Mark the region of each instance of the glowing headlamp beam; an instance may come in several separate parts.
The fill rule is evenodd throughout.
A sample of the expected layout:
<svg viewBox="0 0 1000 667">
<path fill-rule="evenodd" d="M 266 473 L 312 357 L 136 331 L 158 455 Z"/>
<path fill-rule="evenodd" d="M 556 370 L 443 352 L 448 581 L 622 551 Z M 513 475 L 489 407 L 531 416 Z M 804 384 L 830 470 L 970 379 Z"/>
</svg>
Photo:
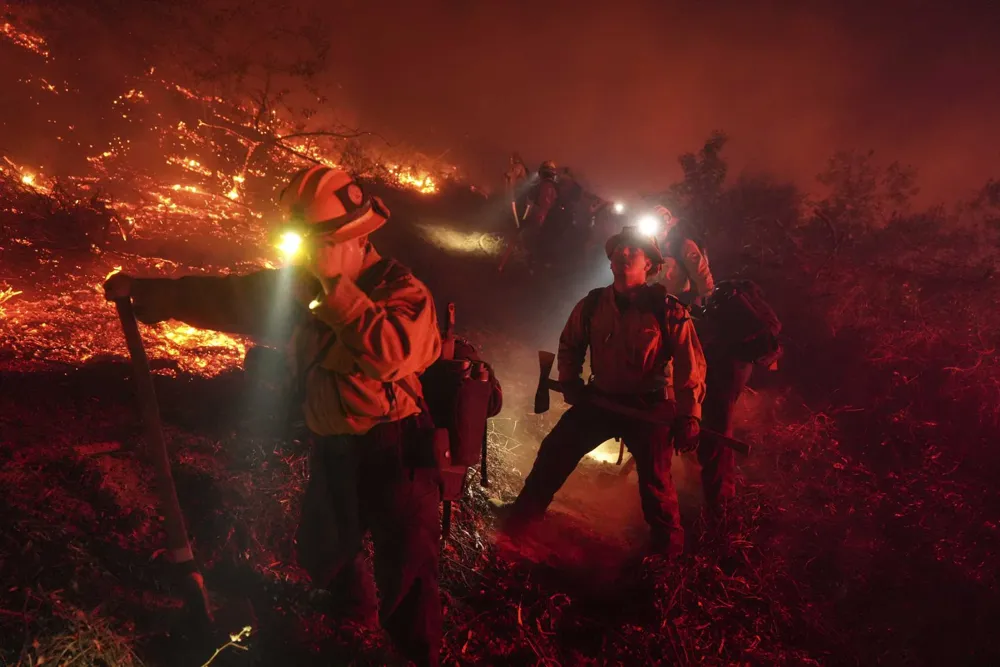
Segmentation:
<svg viewBox="0 0 1000 667">
<path fill-rule="evenodd" d="M 613 209 L 616 214 L 622 214 L 625 210 L 625 203 L 618 201 L 613 204 Z"/>
<path fill-rule="evenodd" d="M 280 241 L 275 245 L 287 258 L 291 258 L 299 254 L 302 249 L 303 243 L 303 239 L 301 235 L 295 232 L 286 232 L 281 235 Z"/>
<path fill-rule="evenodd" d="M 638 231 L 645 236 L 653 236 L 657 234 L 659 230 L 659 219 L 655 216 L 651 214 L 643 215 L 637 222 L 638 226 Z"/>
</svg>

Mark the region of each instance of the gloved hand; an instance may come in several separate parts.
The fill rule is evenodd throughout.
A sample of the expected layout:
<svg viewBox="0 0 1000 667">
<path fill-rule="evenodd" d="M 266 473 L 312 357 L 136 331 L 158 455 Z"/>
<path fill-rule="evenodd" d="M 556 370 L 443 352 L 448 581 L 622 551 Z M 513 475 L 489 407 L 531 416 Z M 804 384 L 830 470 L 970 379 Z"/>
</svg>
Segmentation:
<svg viewBox="0 0 1000 667">
<path fill-rule="evenodd" d="M 122 299 L 126 299 L 132 296 L 132 290 L 133 278 L 127 274 L 118 272 L 112 275 L 105 281 L 104 286 L 105 298 L 109 301 L 116 301 Z"/>
<path fill-rule="evenodd" d="M 309 271 L 303 268 L 295 268 L 292 277 L 292 281 L 291 289 L 295 300 L 303 306 L 308 307 L 316 299 L 322 300 L 324 290 L 320 280 Z"/>
<path fill-rule="evenodd" d="M 675 420 L 672 432 L 675 450 L 680 453 L 690 452 L 696 449 L 699 443 L 700 427 L 700 422 L 697 418 L 689 416 L 680 416 Z"/>
<path fill-rule="evenodd" d="M 586 387 L 582 379 L 577 379 L 563 384 L 563 395 L 565 402 L 572 406 L 584 402 L 586 391 Z"/>
<path fill-rule="evenodd" d="M 133 305 L 133 311 L 137 320 L 145 324 L 154 324 L 171 318 L 169 303 L 161 293 L 154 291 L 138 289 L 137 283 L 141 281 L 125 273 L 115 273 L 106 280 L 104 284 L 105 298 L 111 302 L 131 298 Z"/>
</svg>

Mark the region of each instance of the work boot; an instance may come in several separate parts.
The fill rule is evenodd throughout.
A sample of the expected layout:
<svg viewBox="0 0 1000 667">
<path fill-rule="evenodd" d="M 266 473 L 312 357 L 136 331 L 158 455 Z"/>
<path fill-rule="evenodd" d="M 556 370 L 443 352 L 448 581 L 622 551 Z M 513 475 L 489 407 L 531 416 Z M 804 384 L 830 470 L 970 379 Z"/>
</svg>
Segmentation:
<svg viewBox="0 0 1000 667">
<path fill-rule="evenodd" d="M 658 556 L 671 560 L 679 559 L 684 554 L 684 538 L 683 533 L 672 533 L 668 535 L 654 534 L 652 537 L 649 550 L 651 555 Z"/>
<path fill-rule="evenodd" d="M 523 511 L 518 511 L 515 501 L 508 502 L 490 501 L 495 509 L 495 514 L 498 520 L 497 525 L 497 531 L 498 533 L 511 539 L 516 539 L 524 535 L 527 530 L 536 520 L 535 518 L 526 516 Z"/>
<path fill-rule="evenodd" d="M 357 625 L 369 629 L 379 628 L 377 592 L 370 568 L 363 554 L 359 554 L 353 561 L 348 563 L 325 589 L 317 589 L 310 596 L 316 608 L 324 614 L 332 618 Z"/>
</svg>

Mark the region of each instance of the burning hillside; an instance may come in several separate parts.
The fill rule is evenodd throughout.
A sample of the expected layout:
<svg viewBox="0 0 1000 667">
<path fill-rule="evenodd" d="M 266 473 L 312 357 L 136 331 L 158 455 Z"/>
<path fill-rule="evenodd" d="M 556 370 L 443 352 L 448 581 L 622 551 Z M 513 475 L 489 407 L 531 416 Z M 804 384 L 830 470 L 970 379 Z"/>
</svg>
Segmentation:
<svg viewBox="0 0 1000 667">
<path fill-rule="evenodd" d="M 19 357 L 73 363 L 122 353 L 120 336 L 99 293 L 101 283 L 114 269 L 165 275 L 196 272 L 217 273 L 230 271 L 209 263 L 220 247 L 230 247 L 239 273 L 275 265 L 277 259 L 269 229 L 276 186 L 286 174 L 309 163 L 343 164 L 363 178 L 379 180 L 426 195 L 437 193 L 440 180 L 455 173 L 451 168 L 431 174 L 429 166 L 407 165 L 377 138 L 349 128 L 315 128 L 288 120 L 272 99 L 255 103 L 203 94 L 159 77 L 154 66 L 139 78 L 122 82 L 122 91 L 103 112 L 112 120 L 103 146 L 74 138 L 74 124 L 52 128 L 52 139 L 67 153 L 82 153 L 84 170 L 59 174 L 25 156 L 0 155 L 0 224 L 3 228 L 4 288 L 3 348 Z M 162 360 L 161 368 L 212 374 L 240 365 L 248 341 L 170 323 L 146 329 L 153 357 Z M 47 70 L 59 56 L 51 53 L 45 39 L 7 22 L 0 33 L 3 48 L 26 50 L 31 66 L 6 87 L 10 93 L 34 98 L 39 114 L 87 95 L 85 81 L 51 83 Z M 149 256 L 149 249 L 163 246 L 173 241 L 183 248 L 172 258 Z M 205 244 L 209 239 L 214 247 L 212 252 L 183 252 L 184 248 Z M 70 262 L 58 255 L 69 248 L 81 253 Z M 18 270 L 27 263 L 38 266 L 28 275 Z"/>
</svg>

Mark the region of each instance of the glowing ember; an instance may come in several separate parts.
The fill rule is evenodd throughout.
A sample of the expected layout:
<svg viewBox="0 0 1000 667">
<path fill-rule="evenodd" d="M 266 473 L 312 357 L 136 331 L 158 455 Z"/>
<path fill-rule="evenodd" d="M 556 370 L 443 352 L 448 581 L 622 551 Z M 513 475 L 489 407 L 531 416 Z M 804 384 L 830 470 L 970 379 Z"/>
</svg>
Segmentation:
<svg viewBox="0 0 1000 667">
<path fill-rule="evenodd" d="M 154 331 L 163 343 L 162 350 L 171 356 L 180 358 L 181 365 L 193 370 L 201 371 L 208 368 L 210 359 L 194 353 L 216 350 L 231 358 L 242 361 L 247 349 L 244 343 L 224 333 L 200 329 L 175 322 L 168 322 L 155 326 Z"/>
<path fill-rule="evenodd" d="M 21 47 L 34 52 L 46 58 L 49 56 L 49 52 L 45 49 L 46 43 L 44 39 L 21 30 L 6 22 L 0 25 L 0 34 L 10 40 L 15 44 Z"/>
<path fill-rule="evenodd" d="M 122 266 L 116 266 L 109 272 L 107 274 L 101 284 L 98 285 L 98 290 L 103 292 L 103 283 L 110 279 L 114 275 L 122 271 Z"/>
<path fill-rule="evenodd" d="M 2 305 L 14 297 L 22 293 L 21 291 L 15 291 L 10 286 L 0 290 L 0 318 L 6 317 L 6 311 Z"/>
<path fill-rule="evenodd" d="M 29 186 L 33 184 L 35 179 L 34 175 L 30 174 L 24 174 L 21 178 L 22 183 Z"/>
</svg>

